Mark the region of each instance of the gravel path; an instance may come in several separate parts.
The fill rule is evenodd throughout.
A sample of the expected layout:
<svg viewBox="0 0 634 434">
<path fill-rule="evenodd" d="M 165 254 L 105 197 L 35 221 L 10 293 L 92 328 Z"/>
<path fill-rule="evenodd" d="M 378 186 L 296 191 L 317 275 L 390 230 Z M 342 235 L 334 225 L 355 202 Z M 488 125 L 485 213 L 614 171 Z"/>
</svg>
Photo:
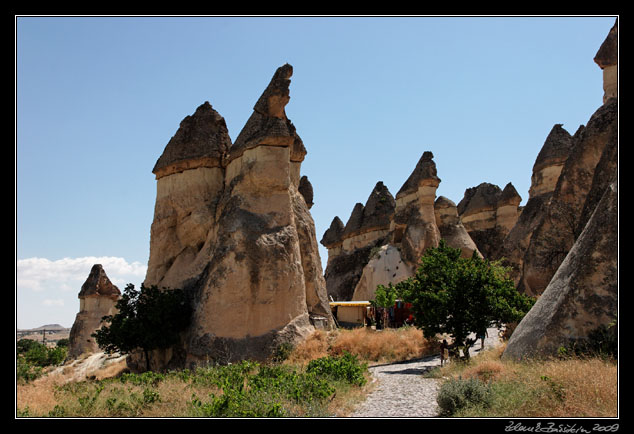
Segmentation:
<svg viewBox="0 0 634 434">
<path fill-rule="evenodd" d="M 368 417 L 381 418 L 398 417 L 403 418 L 434 417 L 438 416 L 438 406 L 436 402 L 436 397 L 440 384 L 440 379 L 422 378 L 424 373 L 440 365 L 440 356 L 431 356 L 426 358 L 391 364 L 379 365 L 368 368 L 375 381 L 379 383 L 377 388 L 372 392 L 364 402 L 357 407 L 350 417 Z M 497 328 L 490 328 L 485 343 L 485 349 L 500 344 Z M 477 355 L 481 349 L 480 341 L 478 341 L 471 350 L 472 356 Z"/>
</svg>

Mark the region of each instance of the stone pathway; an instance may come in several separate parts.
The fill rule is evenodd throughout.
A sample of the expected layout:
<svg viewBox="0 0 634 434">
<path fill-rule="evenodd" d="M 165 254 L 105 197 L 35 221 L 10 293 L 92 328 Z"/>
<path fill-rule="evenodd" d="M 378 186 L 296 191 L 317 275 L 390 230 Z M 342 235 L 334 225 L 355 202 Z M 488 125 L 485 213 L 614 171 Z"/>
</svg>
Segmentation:
<svg viewBox="0 0 634 434">
<path fill-rule="evenodd" d="M 396 417 L 403 418 L 436 417 L 438 413 L 438 406 L 436 400 L 436 396 L 441 383 L 439 379 L 429 378 L 423 378 L 423 374 L 436 367 L 440 366 L 440 356 L 431 356 L 426 358 L 391 364 L 373 366 L 369 368 L 374 380 L 379 382 L 378 386 L 368 397 L 364 402 L 357 407 L 350 417 L 357 418 L 369 417 L 378 418 L 385 418 Z M 485 349 L 500 344 L 497 328 L 490 328 L 485 343 Z M 472 357 L 478 354 L 481 349 L 480 341 L 478 341 L 471 350 Z"/>
</svg>

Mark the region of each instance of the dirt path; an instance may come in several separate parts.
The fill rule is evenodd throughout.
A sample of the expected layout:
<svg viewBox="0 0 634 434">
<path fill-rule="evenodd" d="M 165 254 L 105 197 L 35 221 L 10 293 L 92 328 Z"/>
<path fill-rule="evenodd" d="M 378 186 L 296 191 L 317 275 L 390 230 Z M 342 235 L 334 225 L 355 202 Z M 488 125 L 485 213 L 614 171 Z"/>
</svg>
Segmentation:
<svg viewBox="0 0 634 434">
<path fill-rule="evenodd" d="M 422 374 L 440 365 L 440 356 L 432 356 L 426 358 L 391 364 L 375 366 L 368 368 L 379 385 L 368 397 L 364 402 L 357 407 L 350 417 L 376 417 L 381 418 L 398 417 L 403 418 L 434 417 L 438 415 L 438 407 L 436 401 L 436 397 L 440 384 L 440 380 L 431 378 L 424 378 Z M 498 330 L 491 327 L 485 340 L 485 349 L 499 345 Z M 479 340 L 471 350 L 471 355 L 475 356 L 481 351 L 481 345 Z"/>
</svg>

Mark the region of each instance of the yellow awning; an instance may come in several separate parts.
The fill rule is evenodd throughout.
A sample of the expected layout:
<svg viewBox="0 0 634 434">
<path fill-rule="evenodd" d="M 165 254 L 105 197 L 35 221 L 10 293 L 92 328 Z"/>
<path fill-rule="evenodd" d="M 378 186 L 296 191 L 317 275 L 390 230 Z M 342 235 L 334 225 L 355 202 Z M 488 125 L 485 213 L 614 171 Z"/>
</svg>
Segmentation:
<svg viewBox="0 0 634 434">
<path fill-rule="evenodd" d="M 368 301 L 340 301 L 336 302 L 331 302 L 329 303 L 331 307 L 340 306 L 361 307 L 365 307 L 370 306 L 370 302 Z"/>
</svg>

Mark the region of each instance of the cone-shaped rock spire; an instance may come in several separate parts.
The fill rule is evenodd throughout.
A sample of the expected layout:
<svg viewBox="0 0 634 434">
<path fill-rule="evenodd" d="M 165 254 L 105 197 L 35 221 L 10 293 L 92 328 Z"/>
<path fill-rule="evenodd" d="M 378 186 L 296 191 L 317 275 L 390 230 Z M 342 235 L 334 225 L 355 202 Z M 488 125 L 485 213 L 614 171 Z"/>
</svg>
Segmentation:
<svg viewBox="0 0 634 434">
<path fill-rule="evenodd" d="M 214 109 L 209 102 L 205 102 L 197 108 L 194 114 L 186 117 L 181 122 L 179 128 L 166 146 L 163 153 L 157 161 L 152 171 L 157 178 L 188 169 L 199 167 L 220 167 L 224 156 L 231 146 L 231 142 L 224 118 Z"/>
</svg>

